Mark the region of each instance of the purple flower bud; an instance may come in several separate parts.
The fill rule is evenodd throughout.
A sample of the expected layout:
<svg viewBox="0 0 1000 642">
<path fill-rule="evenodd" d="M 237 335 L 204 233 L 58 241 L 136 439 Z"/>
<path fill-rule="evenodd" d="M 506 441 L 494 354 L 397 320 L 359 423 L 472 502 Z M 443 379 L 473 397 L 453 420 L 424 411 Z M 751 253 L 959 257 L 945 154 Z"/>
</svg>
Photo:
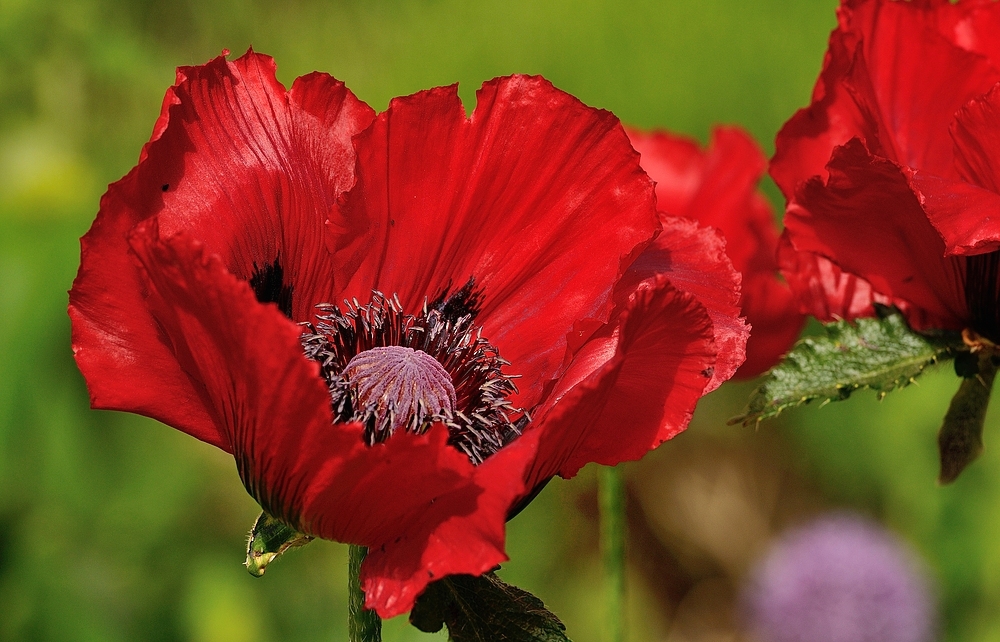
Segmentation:
<svg viewBox="0 0 1000 642">
<path fill-rule="evenodd" d="M 751 628 L 763 642 L 928 642 L 933 639 L 935 630 L 934 605 L 925 576 L 921 573 L 913 555 L 898 539 L 879 525 L 857 515 L 841 513 L 823 517 L 782 537 L 770 550 L 751 575 L 743 596 L 744 610 Z"/>
</svg>

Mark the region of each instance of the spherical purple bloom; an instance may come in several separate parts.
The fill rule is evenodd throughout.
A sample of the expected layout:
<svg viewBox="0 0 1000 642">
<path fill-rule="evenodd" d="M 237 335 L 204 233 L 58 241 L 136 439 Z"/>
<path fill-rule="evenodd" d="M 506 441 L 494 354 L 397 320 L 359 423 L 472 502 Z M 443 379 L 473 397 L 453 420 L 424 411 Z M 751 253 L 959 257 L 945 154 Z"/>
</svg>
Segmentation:
<svg viewBox="0 0 1000 642">
<path fill-rule="evenodd" d="M 911 552 L 895 537 L 879 525 L 857 515 L 840 513 L 826 516 L 787 534 L 774 545 L 755 570 L 744 592 L 745 611 L 751 627 L 763 642 L 927 642 L 933 639 L 935 630 L 934 604 L 927 582 Z"/>
</svg>

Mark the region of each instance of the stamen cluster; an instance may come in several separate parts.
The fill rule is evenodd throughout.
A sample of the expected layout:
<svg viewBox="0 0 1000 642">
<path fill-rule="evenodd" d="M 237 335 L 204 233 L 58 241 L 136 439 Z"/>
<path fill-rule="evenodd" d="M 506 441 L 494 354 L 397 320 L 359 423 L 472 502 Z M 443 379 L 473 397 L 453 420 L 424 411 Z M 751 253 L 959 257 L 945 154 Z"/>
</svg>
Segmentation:
<svg viewBox="0 0 1000 642">
<path fill-rule="evenodd" d="M 365 424 L 365 437 L 369 445 L 384 441 L 399 427 L 420 434 L 437 421 L 446 425 L 450 433 L 449 443 L 467 455 L 477 465 L 517 437 L 530 419 L 526 411 L 513 407 L 507 397 L 517 391 L 513 381 L 516 376 L 503 373 L 501 368 L 510 364 L 501 358 L 496 348 L 481 336 L 481 329 L 475 325 L 477 296 L 472 292 L 471 283 L 446 299 L 443 295 L 431 304 L 425 303 L 419 316 L 405 314 L 397 297 L 387 298 L 382 292 L 374 291 L 370 303 L 363 305 L 356 299 L 345 301 L 343 307 L 326 304 L 318 306 L 317 324 L 308 324 L 302 342 L 306 356 L 318 362 L 329 389 L 334 418 L 338 422 L 356 421 Z M 423 352 L 435 359 L 450 376 L 455 393 L 454 410 L 432 407 L 428 400 L 418 399 L 415 409 L 398 407 L 391 401 L 379 403 L 366 398 L 345 371 L 354 357 L 370 349 L 399 346 Z"/>
</svg>

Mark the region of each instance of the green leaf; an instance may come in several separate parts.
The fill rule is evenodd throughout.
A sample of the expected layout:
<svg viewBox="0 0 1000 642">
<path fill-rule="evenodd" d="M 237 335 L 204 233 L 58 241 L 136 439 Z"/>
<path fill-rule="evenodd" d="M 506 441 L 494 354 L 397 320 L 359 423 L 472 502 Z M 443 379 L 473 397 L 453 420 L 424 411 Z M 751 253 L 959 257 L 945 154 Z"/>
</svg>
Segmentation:
<svg viewBox="0 0 1000 642">
<path fill-rule="evenodd" d="M 776 416 L 785 409 L 820 399 L 824 403 L 846 399 L 858 388 L 872 388 L 880 398 L 892 390 L 908 385 L 930 365 L 955 356 L 958 351 L 967 350 L 957 332 L 928 336 L 913 332 L 897 309 L 878 306 L 879 318 L 860 318 L 853 324 L 843 320 L 825 325 L 825 336 L 809 337 L 800 340 L 779 364 L 768 373 L 763 383 L 752 395 L 745 413 L 730 420 L 729 424 L 742 423 L 746 425 Z"/>
<path fill-rule="evenodd" d="M 432 633 L 447 625 L 450 640 L 454 642 L 570 642 L 565 633 L 565 627 L 557 617 L 545 608 L 543 603 L 529 592 L 505 583 L 491 571 L 483 576 L 455 575 L 432 583 L 418 599 L 410 615 L 410 622 L 421 631 Z"/>
<path fill-rule="evenodd" d="M 246 560 L 245 565 L 250 573 L 256 577 L 262 576 L 270 563 L 290 548 L 302 546 L 310 542 L 313 538 L 298 531 L 279 519 L 273 517 L 266 512 L 261 512 L 249 534 Z"/>
</svg>

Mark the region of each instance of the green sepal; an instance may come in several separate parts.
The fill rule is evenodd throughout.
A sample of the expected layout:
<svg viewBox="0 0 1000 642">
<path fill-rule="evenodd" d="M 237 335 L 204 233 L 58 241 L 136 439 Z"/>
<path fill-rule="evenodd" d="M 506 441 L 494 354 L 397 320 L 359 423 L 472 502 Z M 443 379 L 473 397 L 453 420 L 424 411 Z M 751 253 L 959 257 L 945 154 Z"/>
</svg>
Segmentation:
<svg viewBox="0 0 1000 642">
<path fill-rule="evenodd" d="M 981 353 L 978 357 L 979 364 L 975 372 L 964 378 L 951 402 L 938 435 L 940 462 L 939 484 L 948 484 L 954 481 L 964 469 L 983 452 L 983 428 L 993 385 L 999 367 L 990 355 Z"/>
<path fill-rule="evenodd" d="M 266 512 L 261 512 L 249 534 L 245 565 L 250 573 L 256 577 L 262 576 L 270 563 L 290 548 L 302 546 L 310 542 L 313 538 L 298 531 L 279 519 L 273 517 Z"/>
<path fill-rule="evenodd" d="M 480 576 L 460 575 L 450 576 L 430 584 L 420 596 L 410 614 L 410 622 L 421 631 L 435 633 L 446 624 L 451 642 L 569 642 L 563 623 L 534 595 L 517 587 L 504 583 L 493 571 Z"/>
<path fill-rule="evenodd" d="M 858 388 L 874 389 L 880 399 L 889 392 L 913 382 L 928 366 L 953 357 L 960 351 L 968 350 L 958 333 L 941 333 L 931 336 L 912 331 L 898 309 L 876 306 L 879 317 L 858 319 L 854 324 L 843 320 L 824 325 L 825 334 L 801 339 L 777 366 L 766 375 L 764 381 L 752 395 L 745 413 L 734 418 L 728 423 L 748 425 L 776 416 L 786 409 L 818 400 L 825 403 L 847 399 Z"/>
</svg>

